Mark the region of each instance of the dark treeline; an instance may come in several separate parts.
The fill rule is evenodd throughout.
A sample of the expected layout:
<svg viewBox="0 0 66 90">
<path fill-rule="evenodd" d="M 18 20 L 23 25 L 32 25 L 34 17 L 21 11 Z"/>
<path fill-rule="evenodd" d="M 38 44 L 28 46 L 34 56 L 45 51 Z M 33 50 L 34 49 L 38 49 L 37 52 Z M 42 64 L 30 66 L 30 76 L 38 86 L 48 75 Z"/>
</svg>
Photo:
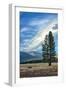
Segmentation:
<svg viewBox="0 0 66 90">
<path fill-rule="evenodd" d="M 26 61 L 19 64 L 29 64 L 32 63 L 30 64 L 35 63 L 48 63 L 48 60 L 33 60 L 29 61 Z M 57 58 L 56 58 L 52 60 L 53 64 L 55 62 L 57 62 Z"/>
</svg>

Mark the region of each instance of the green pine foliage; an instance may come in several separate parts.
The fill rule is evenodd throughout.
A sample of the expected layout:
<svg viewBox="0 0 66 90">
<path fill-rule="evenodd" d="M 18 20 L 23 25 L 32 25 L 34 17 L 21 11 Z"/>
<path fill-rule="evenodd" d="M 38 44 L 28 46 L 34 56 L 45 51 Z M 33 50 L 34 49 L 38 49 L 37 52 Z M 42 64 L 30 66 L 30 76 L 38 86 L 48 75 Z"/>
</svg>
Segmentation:
<svg viewBox="0 0 66 90">
<path fill-rule="evenodd" d="M 55 45 L 53 33 L 50 31 L 49 30 L 49 34 L 45 36 L 45 39 L 42 45 L 42 54 L 43 60 L 44 62 L 48 62 L 48 63 L 50 67 L 52 62 L 57 60 L 56 56 Z"/>
</svg>

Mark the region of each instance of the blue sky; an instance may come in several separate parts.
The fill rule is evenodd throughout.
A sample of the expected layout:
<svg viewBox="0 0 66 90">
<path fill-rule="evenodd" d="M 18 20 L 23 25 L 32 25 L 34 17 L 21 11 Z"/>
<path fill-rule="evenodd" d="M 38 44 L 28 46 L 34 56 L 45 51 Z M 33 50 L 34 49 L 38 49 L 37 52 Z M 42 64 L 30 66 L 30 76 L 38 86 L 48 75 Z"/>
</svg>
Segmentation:
<svg viewBox="0 0 66 90">
<path fill-rule="evenodd" d="M 48 34 L 49 30 L 51 30 L 52 31 L 55 38 L 56 48 L 56 52 L 58 49 L 58 42 L 57 44 L 58 40 L 58 17 L 57 13 L 43 13 L 29 12 L 20 12 L 20 51 L 28 52 L 35 51 L 41 52 L 42 47 L 41 46 L 42 43 L 44 39 L 46 34 Z"/>
</svg>

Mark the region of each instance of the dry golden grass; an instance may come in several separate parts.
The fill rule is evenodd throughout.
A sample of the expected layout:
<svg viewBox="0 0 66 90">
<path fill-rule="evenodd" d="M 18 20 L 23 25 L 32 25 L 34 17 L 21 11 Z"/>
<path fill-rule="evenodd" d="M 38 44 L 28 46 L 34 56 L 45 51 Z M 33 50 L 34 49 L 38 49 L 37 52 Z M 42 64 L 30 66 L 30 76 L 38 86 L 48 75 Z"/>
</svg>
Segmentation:
<svg viewBox="0 0 66 90">
<path fill-rule="evenodd" d="M 38 63 L 34 64 L 20 64 L 20 77 L 33 77 L 46 76 L 57 76 L 58 74 L 58 67 L 57 63 L 52 63 L 52 65 L 50 66 L 48 66 L 48 63 Z"/>
</svg>

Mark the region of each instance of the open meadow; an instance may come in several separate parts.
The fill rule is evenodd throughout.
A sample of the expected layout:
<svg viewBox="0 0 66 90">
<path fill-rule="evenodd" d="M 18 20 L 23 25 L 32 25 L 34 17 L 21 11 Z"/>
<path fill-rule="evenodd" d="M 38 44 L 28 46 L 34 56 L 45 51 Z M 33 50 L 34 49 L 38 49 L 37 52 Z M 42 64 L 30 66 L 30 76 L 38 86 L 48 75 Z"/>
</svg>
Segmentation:
<svg viewBox="0 0 66 90">
<path fill-rule="evenodd" d="M 58 74 L 58 64 L 56 63 L 52 63 L 51 67 L 50 65 L 49 67 L 48 63 L 33 63 L 31 64 L 20 64 L 20 78 L 29 77 L 35 77 L 48 76 L 57 76 Z"/>
</svg>

